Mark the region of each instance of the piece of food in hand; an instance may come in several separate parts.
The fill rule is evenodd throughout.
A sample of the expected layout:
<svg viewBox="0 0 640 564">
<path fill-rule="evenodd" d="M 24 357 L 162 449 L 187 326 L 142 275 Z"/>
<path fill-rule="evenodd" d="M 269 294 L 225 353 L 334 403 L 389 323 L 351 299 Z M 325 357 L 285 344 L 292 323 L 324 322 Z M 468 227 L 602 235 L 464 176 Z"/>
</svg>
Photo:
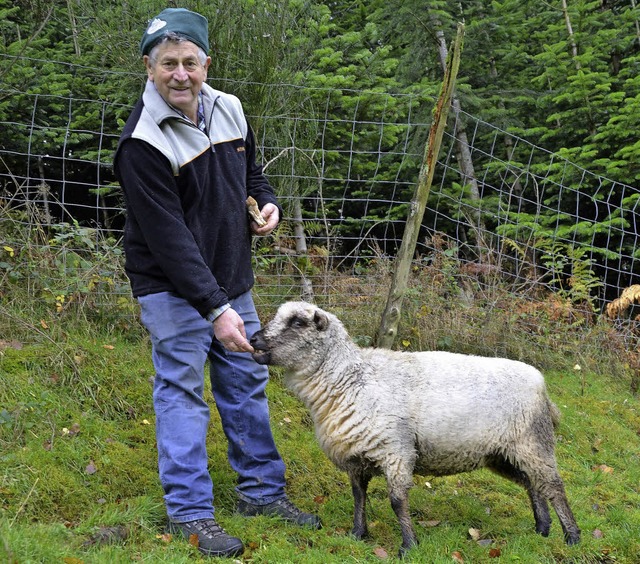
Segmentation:
<svg viewBox="0 0 640 564">
<path fill-rule="evenodd" d="M 248 212 L 252 219 L 254 221 L 261 227 L 267 224 L 266 220 L 262 217 L 256 201 L 253 197 L 249 196 L 246 201 L 247 208 Z"/>
</svg>

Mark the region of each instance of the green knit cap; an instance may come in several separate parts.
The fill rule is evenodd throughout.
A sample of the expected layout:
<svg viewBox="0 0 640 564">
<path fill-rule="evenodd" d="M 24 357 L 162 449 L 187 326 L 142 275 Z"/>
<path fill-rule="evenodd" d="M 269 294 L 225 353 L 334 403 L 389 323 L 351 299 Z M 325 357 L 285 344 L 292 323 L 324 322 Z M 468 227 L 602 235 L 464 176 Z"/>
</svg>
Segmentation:
<svg viewBox="0 0 640 564">
<path fill-rule="evenodd" d="M 140 45 L 141 56 L 148 55 L 153 46 L 159 41 L 169 32 L 176 33 L 200 47 L 207 55 L 209 50 L 208 29 L 208 22 L 206 18 L 199 14 L 183 8 L 167 8 L 154 18 L 150 20 L 141 40 Z"/>
</svg>

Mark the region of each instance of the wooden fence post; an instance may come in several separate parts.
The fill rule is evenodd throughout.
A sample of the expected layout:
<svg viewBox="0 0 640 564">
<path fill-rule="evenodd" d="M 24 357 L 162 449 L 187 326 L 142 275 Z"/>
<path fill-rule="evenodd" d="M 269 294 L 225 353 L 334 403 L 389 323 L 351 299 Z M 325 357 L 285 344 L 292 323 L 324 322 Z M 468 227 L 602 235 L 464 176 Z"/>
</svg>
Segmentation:
<svg viewBox="0 0 640 564">
<path fill-rule="evenodd" d="M 377 338 L 377 347 L 392 348 L 396 337 L 401 314 L 402 302 L 407 287 L 410 269 L 431 185 L 452 98 L 458 72 L 464 33 L 464 25 L 459 23 L 457 33 L 445 72 L 441 91 L 434 110 L 434 115 L 415 191 L 410 206 L 403 237 L 395 262 L 395 268 L 386 306 L 382 316 Z"/>
</svg>

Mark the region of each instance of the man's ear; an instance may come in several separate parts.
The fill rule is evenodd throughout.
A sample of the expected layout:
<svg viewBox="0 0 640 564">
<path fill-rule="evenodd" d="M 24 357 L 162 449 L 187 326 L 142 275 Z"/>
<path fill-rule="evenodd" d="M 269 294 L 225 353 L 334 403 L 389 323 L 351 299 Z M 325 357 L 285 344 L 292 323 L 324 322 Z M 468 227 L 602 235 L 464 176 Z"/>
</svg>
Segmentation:
<svg viewBox="0 0 640 564">
<path fill-rule="evenodd" d="M 152 67 L 150 58 L 148 55 L 144 55 L 143 58 L 143 62 L 145 66 L 147 73 L 148 79 L 152 81 L 153 83 L 153 67 Z"/>
</svg>

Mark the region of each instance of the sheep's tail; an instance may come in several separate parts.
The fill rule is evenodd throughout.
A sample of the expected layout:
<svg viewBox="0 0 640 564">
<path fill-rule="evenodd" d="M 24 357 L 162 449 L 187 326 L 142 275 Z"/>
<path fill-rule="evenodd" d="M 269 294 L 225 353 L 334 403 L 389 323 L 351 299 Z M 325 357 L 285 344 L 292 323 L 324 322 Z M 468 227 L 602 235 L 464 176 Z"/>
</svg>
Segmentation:
<svg viewBox="0 0 640 564">
<path fill-rule="evenodd" d="M 554 430 L 557 430 L 559 426 L 561 418 L 561 413 L 557 406 L 547 397 L 548 407 L 549 405 L 549 411 L 551 418 L 553 424 Z"/>
</svg>

